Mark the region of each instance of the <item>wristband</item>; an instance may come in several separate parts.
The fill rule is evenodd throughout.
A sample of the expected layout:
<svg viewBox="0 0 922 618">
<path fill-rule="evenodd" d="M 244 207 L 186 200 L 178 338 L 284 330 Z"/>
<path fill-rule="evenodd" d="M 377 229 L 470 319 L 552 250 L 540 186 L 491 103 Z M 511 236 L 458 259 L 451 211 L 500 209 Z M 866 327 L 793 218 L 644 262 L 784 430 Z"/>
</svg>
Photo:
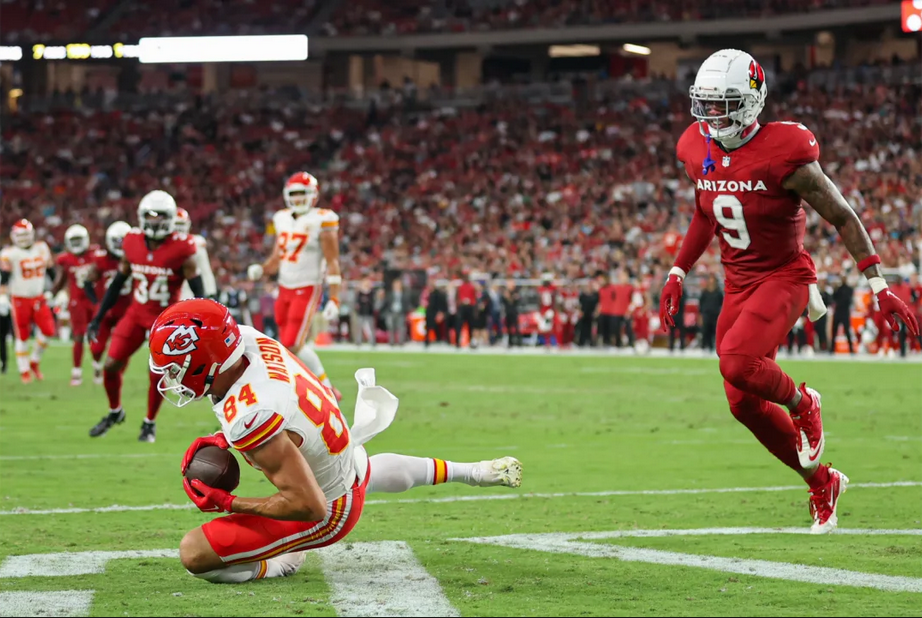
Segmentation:
<svg viewBox="0 0 922 618">
<path fill-rule="evenodd" d="M 679 279 L 684 281 L 684 279 L 686 276 L 686 272 L 682 269 L 676 266 L 674 266 L 669 272 L 667 276 L 675 275 L 679 277 Z"/>
<path fill-rule="evenodd" d="M 858 269 L 862 272 L 871 266 L 876 265 L 881 263 L 881 259 L 878 254 L 874 254 L 860 261 L 857 265 Z"/>
<path fill-rule="evenodd" d="M 342 282 L 342 277 L 339 275 L 327 275 L 326 279 L 326 283 L 330 285 L 340 285 Z"/>
</svg>

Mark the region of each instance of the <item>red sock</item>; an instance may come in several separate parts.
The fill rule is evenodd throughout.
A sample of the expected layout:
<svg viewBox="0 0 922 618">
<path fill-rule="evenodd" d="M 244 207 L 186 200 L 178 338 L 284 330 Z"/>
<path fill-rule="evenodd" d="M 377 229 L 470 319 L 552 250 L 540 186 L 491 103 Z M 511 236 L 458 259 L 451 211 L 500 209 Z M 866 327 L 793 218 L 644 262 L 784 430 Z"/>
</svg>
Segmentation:
<svg viewBox="0 0 922 618">
<path fill-rule="evenodd" d="M 149 372 L 150 379 L 148 396 L 147 421 L 154 422 L 157 416 L 163 400 L 162 396 L 157 388 L 157 385 L 162 376 L 151 373 Z"/>
<path fill-rule="evenodd" d="M 725 380 L 738 389 L 746 393 L 768 401 L 782 405 L 786 405 L 794 396 L 796 389 L 795 383 L 780 367 L 774 360 L 764 357 L 736 354 L 729 354 L 720 357 L 720 370 Z"/>
<path fill-rule="evenodd" d="M 772 454 L 786 465 L 794 470 L 799 472 L 803 470 L 800 464 L 796 448 L 796 440 L 797 432 L 787 411 L 770 402 L 752 397 L 747 397 L 738 403 L 731 404 L 731 410 L 735 417 L 751 431 L 754 435 Z"/>
<path fill-rule="evenodd" d="M 110 410 L 116 410 L 121 408 L 120 399 L 123 376 L 123 371 L 104 371 L 104 385 L 109 402 Z"/>
<path fill-rule="evenodd" d="M 811 477 L 806 480 L 811 489 L 815 490 L 825 485 L 829 480 L 829 476 L 828 467 L 824 465 L 820 465 Z"/>
<path fill-rule="evenodd" d="M 84 345 L 82 338 L 74 341 L 72 350 L 73 354 L 73 368 L 79 368 L 82 366 L 82 362 Z"/>
</svg>

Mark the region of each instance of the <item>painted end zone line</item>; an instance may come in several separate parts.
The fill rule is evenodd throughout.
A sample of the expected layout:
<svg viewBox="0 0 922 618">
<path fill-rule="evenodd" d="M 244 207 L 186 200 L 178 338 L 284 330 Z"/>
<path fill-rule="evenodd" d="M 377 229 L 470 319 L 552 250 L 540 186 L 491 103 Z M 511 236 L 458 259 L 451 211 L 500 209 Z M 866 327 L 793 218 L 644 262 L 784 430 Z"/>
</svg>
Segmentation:
<svg viewBox="0 0 922 618">
<path fill-rule="evenodd" d="M 467 502 L 494 500 L 513 500 L 527 498 L 596 497 L 636 496 L 641 495 L 687 495 L 754 492 L 775 492 L 805 490 L 805 485 L 787 486 L 684 489 L 660 490 L 619 490 L 592 492 L 528 493 L 510 493 L 460 496 L 450 496 L 442 498 L 415 498 L 391 500 L 367 500 L 365 505 L 410 504 Z M 23 508 L 0 511 L 0 515 L 44 515 L 164 510 L 184 510 L 196 508 L 192 503 L 174 504 L 168 504 L 133 506 L 116 505 L 94 508 L 75 508 L 34 510 Z M 918 487 L 922 486 L 922 481 L 900 481 L 885 483 L 851 483 L 848 488 L 881 488 Z"/>
</svg>

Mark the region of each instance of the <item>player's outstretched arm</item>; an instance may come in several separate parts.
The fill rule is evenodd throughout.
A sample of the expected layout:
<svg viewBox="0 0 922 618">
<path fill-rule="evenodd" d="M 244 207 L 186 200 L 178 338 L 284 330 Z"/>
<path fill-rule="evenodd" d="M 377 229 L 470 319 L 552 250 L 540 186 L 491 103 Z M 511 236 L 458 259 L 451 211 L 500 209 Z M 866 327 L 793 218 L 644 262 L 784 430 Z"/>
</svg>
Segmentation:
<svg viewBox="0 0 922 618">
<path fill-rule="evenodd" d="M 272 484 L 277 488 L 278 492 L 266 498 L 245 498 L 234 496 L 222 490 L 209 487 L 197 480 L 192 480 L 190 485 L 221 511 L 257 515 L 284 521 L 322 521 L 327 515 L 327 501 L 304 457 L 284 431 L 257 447 L 246 452 L 250 460 L 261 469 Z"/>
<path fill-rule="evenodd" d="M 326 281 L 329 287 L 329 299 L 323 311 L 324 317 L 329 320 L 339 316 L 339 301 L 342 282 L 341 269 L 339 258 L 339 242 L 336 228 L 320 232 L 320 242 L 327 268 Z"/>
<path fill-rule="evenodd" d="M 784 188 L 795 192 L 828 222 L 835 226 L 846 248 L 857 263 L 858 267 L 865 275 L 878 301 L 881 311 L 887 316 L 895 330 L 899 328 L 894 316 L 899 316 L 913 334 L 918 334 L 919 328 L 915 318 L 903 302 L 890 291 L 882 275 L 879 265 L 881 261 L 875 250 L 872 242 L 860 219 L 842 195 L 836 186 L 823 171 L 819 163 L 815 161 L 798 168 L 783 181 Z"/>
<path fill-rule="evenodd" d="M 117 270 L 110 284 L 105 293 L 97 313 L 88 328 L 87 334 L 91 341 L 94 339 L 100 323 L 106 314 L 117 302 L 123 286 L 130 276 L 131 271 L 129 262 L 123 258 L 120 262 Z"/>
<path fill-rule="evenodd" d="M 183 264 L 183 274 L 188 283 L 194 297 L 197 298 L 204 298 L 205 294 L 203 281 L 200 273 L 196 256 L 192 254 Z"/>
</svg>

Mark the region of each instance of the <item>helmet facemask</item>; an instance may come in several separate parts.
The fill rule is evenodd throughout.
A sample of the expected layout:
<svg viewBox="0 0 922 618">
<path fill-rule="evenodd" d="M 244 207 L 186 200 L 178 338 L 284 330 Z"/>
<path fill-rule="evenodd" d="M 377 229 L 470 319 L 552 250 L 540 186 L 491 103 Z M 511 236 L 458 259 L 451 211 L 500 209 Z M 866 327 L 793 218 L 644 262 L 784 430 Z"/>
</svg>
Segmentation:
<svg viewBox="0 0 922 618">
<path fill-rule="evenodd" d="M 85 230 L 76 230 L 64 235 L 64 245 L 68 251 L 76 255 L 83 254 L 89 247 L 89 237 Z"/>
<path fill-rule="evenodd" d="M 701 133 L 721 142 L 730 142 L 741 137 L 742 132 L 755 123 L 764 103 L 759 97 L 732 89 L 722 91 L 691 86 L 690 90 L 691 106 L 691 114 L 698 120 Z"/>
<path fill-rule="evenodd" d="M 294 186 L 292 187 L 285 187 L 284 191 L 285 205 L 297 214 L 303 214 L 309 211 L 317 201 L 319 196 L 316 188 L 303 186 Z"/>
<path fill-rule="evenodd" d="M 173 214 L 154 208 L 148 208 L 141 211 L 139 224 L 145 235 L 149 238 L 157 240 L 163 239 L 170 235 L 174 230 L 175 226 L 175 218 Z"/>
<path fill-rule="evenodd" d="M 161 376 L 156 387 L 166 401 L 178 407 L 182 407 L 205 396 L 210 389 L 219 367 L 218 363 L 213 363 L 206 376 L 201 381 L 204 389 L 200 393 L 183 383 L 189 370 L 192 357 L 191 354 L 187 354 L 181 366 L 174 362 L 164 366 L 159 366 L 154 363 L 154 359 L 150 356 L 149 367 L 151 372 Z M 205 372 L 206 366 L 202 364 L 195 368 L 190 377 L 197 377 Z"/>
</svg>

